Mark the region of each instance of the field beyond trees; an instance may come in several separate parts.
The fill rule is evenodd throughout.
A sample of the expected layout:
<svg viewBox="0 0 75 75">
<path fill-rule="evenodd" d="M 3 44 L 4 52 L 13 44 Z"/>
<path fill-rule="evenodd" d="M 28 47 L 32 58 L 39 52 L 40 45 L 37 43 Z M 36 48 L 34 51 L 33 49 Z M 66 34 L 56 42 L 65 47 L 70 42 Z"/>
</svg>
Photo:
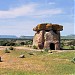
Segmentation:
<svg viewBox="0 0 75 75">
<path fill-rule="evenodd" d="M 2 59 L 2 62 L 0 62 L 0 75 L 75 75 L 75 63 L 73 62 L 72 61 L 75 56 L 75 51 L 73 50 L 57 50 L 49 52 L 43 51 L 33 50 L 35 49 L 31 50 L 29 50 L 31 49 L 27 47 L 23 47 L 17 48 L 19 47 L 14 47 L 14 50 L 10 50 L 9 49 L 10 53 L 5 53 L 5 47 L 3 48 L 4 47 L 0 48 L 0 55 Z M 21 54 L 25 55 L 25 58 L 19 58 L 20 55 L 23 55 Z"/>
</svg>

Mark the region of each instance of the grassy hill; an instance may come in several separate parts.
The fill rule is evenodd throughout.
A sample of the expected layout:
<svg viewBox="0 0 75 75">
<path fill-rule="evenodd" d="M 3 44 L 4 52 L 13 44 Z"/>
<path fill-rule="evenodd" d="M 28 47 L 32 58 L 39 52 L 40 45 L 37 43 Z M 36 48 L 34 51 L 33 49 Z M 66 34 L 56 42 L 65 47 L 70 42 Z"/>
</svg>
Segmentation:
<svg viewBox="0 0 75 75">
<path fill-rule="evenodd" d="M 13 35 L 0 35 L 0 38 L 15 38 L 13 39 L 19 38 L 17 36 Z"/>
</svg>

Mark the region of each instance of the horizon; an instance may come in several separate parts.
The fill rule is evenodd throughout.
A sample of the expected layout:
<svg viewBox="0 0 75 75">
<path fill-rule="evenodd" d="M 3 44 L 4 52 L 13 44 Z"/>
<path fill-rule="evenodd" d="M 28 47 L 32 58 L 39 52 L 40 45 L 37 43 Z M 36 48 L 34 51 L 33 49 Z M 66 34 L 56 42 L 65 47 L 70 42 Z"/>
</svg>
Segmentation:
<svg viewBox="0 0 75 75">
<path fill-rule="evenodd" d="M 13 35 L 0 35 L 0 37 L 6 36 L 10 37 L 8 36 L 12 37 L 15 36 L 13 37 L 18 37 L 18 38 L 22 36 L 28 37 L 32 36 L 33 37 L 35 35 L 19 35 L 21 36 Z M 59 35 L 62 36 L 70 36 L 74 35 L 75 37 L 75 34 L 70 34 L 68 35 Z"/>
<path fill-rule="evenodd" d="M 75 24 L 74 17 L 74 4 L 75 0 L 65 0 L 67 1 L 63 0 L 62 1 L 58 0 L 43 0 L 45 1 L 41 0 L 40 1 L 36 0 L 11 0 L 13 1 L 8 0 L 4 1 L 6 0 L 1 0 L 0 3 L 0 35 L 10 35 L 23 36 L 21 35 L 30 36 L 34 36 L 35 32 L 34 30 L 33 32 L 33 28 L 37 25 L 41 23 L 46 23 L 59 24 L 63 26 L 63 30 L 59 33 L 61 33 L 61 36 L 67 36 L 65 35 L 75 34 L 75 27 L 74 22 Z"/>
</svg>

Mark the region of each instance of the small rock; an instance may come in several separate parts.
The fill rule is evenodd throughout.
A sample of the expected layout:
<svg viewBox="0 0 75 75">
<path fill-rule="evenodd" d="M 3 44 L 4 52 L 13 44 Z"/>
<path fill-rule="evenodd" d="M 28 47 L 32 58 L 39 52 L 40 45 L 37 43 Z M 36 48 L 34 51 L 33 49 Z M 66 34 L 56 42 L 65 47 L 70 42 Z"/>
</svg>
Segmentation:
<svg viewBox="0 0 75 75">
<path fill-rule="evenodd" d="M 0 58 L 0 62 L 3 62 L 1 60 L 1 56 Z"/>
<path fill-rule="evenodd" d="M 34 53 L 30 52 L 31 53 L 27 53 L 30 55 L 34 55 Z"/>
<path fill-rule="evenodd" d="M 25 58 L 25 55 L 23 54 L 18 57 L 20 58 Z"/>
<path fill-rule="evenodd" d="M 49 50 L 48 52 L 51 53 L 53 52 Z"/>
</svg>

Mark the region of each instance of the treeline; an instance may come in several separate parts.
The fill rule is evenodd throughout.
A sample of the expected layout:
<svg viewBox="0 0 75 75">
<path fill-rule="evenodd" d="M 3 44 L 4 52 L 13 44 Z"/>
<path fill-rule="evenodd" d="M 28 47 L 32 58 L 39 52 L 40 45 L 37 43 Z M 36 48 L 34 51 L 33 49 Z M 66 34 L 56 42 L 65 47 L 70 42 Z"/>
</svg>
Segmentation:
<svg viewBox="0 0 75 75">
<path fill-rule="evenodd" d="M 20 40 L 12 39 L 0 39 L 0 46 L 19 46 L 28 45 L 32 45 L 33 41 L 31 40 L 19 39 Z M 62 49 L 75 49 L 75 40 L 61 40 L 61 46 L 60 44 L 61 48 Z"/>
<path fill-rule="evenodd" d="M 32 40 L 0 40 L 0 46 L 15 46 L 28 45 L 32 45 Z"/>
</svg>

